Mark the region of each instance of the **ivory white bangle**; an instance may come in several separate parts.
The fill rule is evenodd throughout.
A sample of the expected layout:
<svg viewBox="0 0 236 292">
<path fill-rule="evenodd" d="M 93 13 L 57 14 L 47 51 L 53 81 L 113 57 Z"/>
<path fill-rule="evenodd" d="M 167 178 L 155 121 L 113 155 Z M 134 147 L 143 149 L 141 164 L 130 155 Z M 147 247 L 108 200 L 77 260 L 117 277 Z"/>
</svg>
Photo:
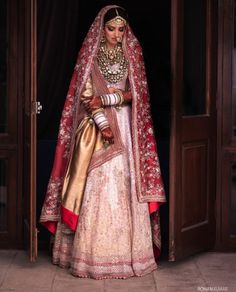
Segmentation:
<svg viewBox="0 0 236 292">
<path fill-rule="evenodd" d="M 117 91 L 116 93 L 106 94 L 100 96 L 103 106 L 104 106 L 121 105 L 124 100 L 121 91 Z"/>
<path fill-rule="evenodd" d="M 110 126 L 109 125 L 109 124 L 107 119 L 105 115 L 103 110 L 98 110 L 93 113 L 92 114 L 94 120 L 100 130 L 102 130 Z"/>
</svg>

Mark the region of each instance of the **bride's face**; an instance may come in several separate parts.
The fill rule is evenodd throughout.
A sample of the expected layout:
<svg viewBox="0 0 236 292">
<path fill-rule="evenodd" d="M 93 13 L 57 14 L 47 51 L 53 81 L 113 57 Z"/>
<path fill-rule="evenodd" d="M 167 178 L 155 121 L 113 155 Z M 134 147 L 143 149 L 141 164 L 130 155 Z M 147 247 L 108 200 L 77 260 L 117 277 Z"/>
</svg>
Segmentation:
<svg viewBox="0 0 236 292">
<path fill-rule="evenodd" d="M 105 24 L 104 31 L 106 42 L 108 48 L 112 48 L 119 42 L 121 42 L 125 31 L 125 27 L 124 23 L 119 24 L 113 23 L 112 22 L 108 24 Z"/>
</svg>

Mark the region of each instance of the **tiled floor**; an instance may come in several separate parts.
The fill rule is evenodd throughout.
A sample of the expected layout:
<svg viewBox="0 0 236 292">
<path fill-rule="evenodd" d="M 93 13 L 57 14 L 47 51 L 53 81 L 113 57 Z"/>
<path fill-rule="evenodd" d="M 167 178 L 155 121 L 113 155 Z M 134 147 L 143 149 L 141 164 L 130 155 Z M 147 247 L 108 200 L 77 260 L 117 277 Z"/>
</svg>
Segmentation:
<svg viewBox="0 0 236 292">
<path fill-rule="evenodd" d="M 199 254 L 182 261 L 175 263 L 164 261 L 161 262 L 158 270 L 144 277 L 137 278 L 137 277 L 124 280 L 104 280 L 82 279 L 71 276 L 67 271 L 51 264 L 49 255 L 41 253 L 36 263 L 30 263 L 28 259 L 27 254 L 23 251 L 12 251 L 0 250 L 0 292 L 5 291 L 34 292 L 72 292 L 76 291 L 81 292 L 168 292 L 215 291 L 228 291 L 236 292 L 236 254 L 228 253 L 219 253 L 211 252 Z"/>
</svg>

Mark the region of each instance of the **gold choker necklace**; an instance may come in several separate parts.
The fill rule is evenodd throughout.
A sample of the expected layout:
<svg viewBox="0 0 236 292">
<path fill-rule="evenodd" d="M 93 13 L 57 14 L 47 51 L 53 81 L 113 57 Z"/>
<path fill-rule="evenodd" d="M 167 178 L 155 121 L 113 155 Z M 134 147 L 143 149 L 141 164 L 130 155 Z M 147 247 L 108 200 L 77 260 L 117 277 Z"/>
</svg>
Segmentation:
<svg viewBox="0 0 236 292">
<path fill-rule="evenodd" d="M 109 83 L 113 83 L 114 84 L 120 82 L 124 77 L 128 69 L 128 62 L 125 58 L 122 48 L 121 44 L 119 43 L 113 48 L 115 49 L 108 49 L 105 44 L 106 43 L 101 43 L 98 53 L 97 60 L 98 58 L 98 64 L 101 71 L 104 77 Z M 115 69 L 111 67 L 115 65 L 118 65 L 114 67 L 116 68 Z"/>
</svg>

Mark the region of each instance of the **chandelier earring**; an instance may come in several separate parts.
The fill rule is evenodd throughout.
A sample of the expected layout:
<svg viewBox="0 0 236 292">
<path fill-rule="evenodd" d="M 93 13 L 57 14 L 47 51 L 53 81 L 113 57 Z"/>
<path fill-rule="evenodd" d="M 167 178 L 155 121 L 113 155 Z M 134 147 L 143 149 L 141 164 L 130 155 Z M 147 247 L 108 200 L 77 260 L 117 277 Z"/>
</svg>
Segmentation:
<svg viewBox="0 0 236 292">
<path fill-rule="evenodd" d="M 105 43 L 106 41 L 106 40 L 104 32 L 103 31 L 101 39 L 101 43 Z"/>
</svg>

